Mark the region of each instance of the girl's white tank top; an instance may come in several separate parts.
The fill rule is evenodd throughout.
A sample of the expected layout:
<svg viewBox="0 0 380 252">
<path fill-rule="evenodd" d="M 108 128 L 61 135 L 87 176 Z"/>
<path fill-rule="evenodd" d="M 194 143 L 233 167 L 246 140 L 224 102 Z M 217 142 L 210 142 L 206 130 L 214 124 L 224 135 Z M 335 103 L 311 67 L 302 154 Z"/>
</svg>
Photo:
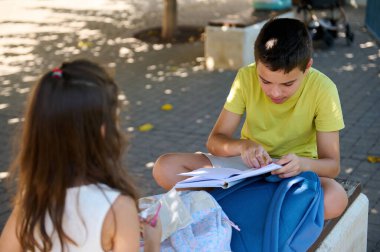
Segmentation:
<svg viewBox="0 0 380 252">
<path fill-rule="evenodd" d="M 106 215 L 111 206 L 120 194 L 120 192 L 112 189 L 103 184 L 91 184 L 67 189 L 65 207 L 63 219 L 63 229 L 68 236 L 76 242 L 78 246 L 72 244 L 67 242 L 64 245 L 64 251 L 75 252 L 99 252 L 103 252 L 101 241 L 102 226 Z M 52 252 L 61 252 L 61 247 L 57 233 L 53 231 L 51 220 L 48 215 L 46 218 L 46 229 L 48 234 L 52 234 L 51 236 L 53 247 Z"/>
</svg>

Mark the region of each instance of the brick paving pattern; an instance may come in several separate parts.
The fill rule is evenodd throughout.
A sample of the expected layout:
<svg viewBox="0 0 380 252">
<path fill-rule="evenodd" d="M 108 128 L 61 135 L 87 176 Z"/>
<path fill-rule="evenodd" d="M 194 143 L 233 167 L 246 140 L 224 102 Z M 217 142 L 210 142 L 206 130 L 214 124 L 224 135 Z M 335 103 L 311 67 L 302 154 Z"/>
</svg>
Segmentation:
<svg viewBox="0 0 380 252">
<path fill-rule="evenodd" d="M 127 105 L 121 114 L 123 127 L 130 136 L 130 146 L 125 162 L 140 188 L 142 196 L 164 192 L 152 180 L 151 169 L 156 158 L 163 153 L 180 151 L 184 152 L 205 151 L 205 141 L 220 111 L 236 72 L 224 70 L 209 72 L 204 69 L 203 42 L 180 44 L 148 44 L 132 38 L 135 32 L 145 28 L 160 25 L 162 6 L 162 0 L 143 1 L 131 0 L 120 1 L 114 0 L 97 1 L 90 3 L 69 5 L 64 1 L 0 1 L 0 173 L 0 231 L 9 213 L 9 194 L 3 178 L 11 160 L 12 152 L 12 138 L 20 125 L 24 103 L 31 86 L 41 72 L 58 65 L 61 61 L 76 58 L 90 58 L 112 69 L 125 97 L 120 97 Z M 345 7 L 355 36 L 355 42 L 348 48 L 343 37 L 336 40 L 332 49 L 316 48 L 314 55 L 314 66 L 326 74 L 337 84 L 340 94 L 346 127 L 341 133 L 342 178 L 359 179 L 370 202 L 368 240 L 368 251 L 380 251 L 380 163 L 368 163 L 367 155 L 380 156 L 380 72 L 379 65 L 380 51 L 379 47 L 364 27 L 365 8 Z M 251 1 L 241 0 L 227 2 L 214 0 L 204 1 L 178 1 L 180 24 L 203 26 L 211 19 L 249 8 Z M 150 132 L 138 132 L 138 126 L 150 122 L 154 127 Z M 173 104 L 173 111 L 164 111 L 159 108 L 166 103 Z"/>
</svg>

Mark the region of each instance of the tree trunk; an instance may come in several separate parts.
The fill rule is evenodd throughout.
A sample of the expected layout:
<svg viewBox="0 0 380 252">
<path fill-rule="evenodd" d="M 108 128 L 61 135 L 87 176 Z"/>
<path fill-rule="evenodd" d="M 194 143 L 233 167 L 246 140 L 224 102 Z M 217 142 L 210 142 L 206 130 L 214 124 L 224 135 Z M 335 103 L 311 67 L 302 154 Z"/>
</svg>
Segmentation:
<svg viewBox="0 0 380 252">
<path fill-rule="evenodd" d="M 172 41 L 174 35 L 177 28 L 177 5 L 176 0 L 164 0 L 164 10 L 162 24 L 162 31 L 161 35 L 163 40 L 166 41 Z"/>
</svg>

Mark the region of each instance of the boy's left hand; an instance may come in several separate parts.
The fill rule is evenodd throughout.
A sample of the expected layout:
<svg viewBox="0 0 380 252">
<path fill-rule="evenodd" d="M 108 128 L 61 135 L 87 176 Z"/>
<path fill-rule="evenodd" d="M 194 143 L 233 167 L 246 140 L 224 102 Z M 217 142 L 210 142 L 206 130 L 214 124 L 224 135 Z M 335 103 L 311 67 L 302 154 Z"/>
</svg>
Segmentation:
<svg viewBox="0 0 380 252">
<path fill-rule="evenodd" d="M 302 167 L 302 163 L 301 158 L 294 154 L 289 154 L 284 156 L 279 160 L 276 163 L 283 166 L 282 168 L 277 170 L 273 171 L 272 172 L 273 175 L 277 175 L 282 178 L 286 178 L 295 176 L 302 172 L 303 171 Z"/>
</svg>

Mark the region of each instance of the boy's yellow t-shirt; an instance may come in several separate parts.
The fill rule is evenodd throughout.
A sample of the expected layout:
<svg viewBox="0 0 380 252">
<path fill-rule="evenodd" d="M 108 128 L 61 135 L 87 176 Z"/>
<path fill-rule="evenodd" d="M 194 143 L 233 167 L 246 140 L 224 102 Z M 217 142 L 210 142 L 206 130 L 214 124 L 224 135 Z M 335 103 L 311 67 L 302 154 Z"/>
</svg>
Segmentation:
<svg viewBox="0 0 380 252">
<path fill-rule="evenodd" d="M 340 130 L 344 128 L 344 122 L 338 92 L 334 83 L 324 74 L 313 68 L 309 70 L 295 94 L 282 104 L 274 104 L 265 94 L 260 87 L 255 63 L 240 69 L 234 81 L 224 107 L 228 111 L 241 115 L 246 114 L 245 121 L 241 131 L 241 138 L 252 140 L 262 145 L 272 158 L 279 158 L 290 153 L 305 157 L 317 158 L 316 132 L 330 132 Z"/>
</svg>

